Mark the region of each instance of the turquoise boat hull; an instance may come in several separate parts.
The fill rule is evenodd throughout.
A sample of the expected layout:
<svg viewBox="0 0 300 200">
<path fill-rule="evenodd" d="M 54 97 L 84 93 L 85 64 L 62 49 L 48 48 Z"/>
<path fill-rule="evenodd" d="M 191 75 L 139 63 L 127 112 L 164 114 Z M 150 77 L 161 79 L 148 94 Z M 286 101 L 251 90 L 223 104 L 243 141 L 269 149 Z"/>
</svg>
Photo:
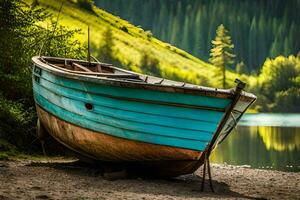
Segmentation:
<svg viewBox="0 0 300 200">
<path fill-rule="evenodd" d="M 99 160 L 112 161 L 153 161 L 182 160 L 199 161 L 203 152 L 210 146 L 214 148 L 220 139 L 229 133 L 245 111 L 255 99 L 254 95 L 243 93 L 235 103 L 233 90 L 221 91 L 215 95 L 211 89 L 199 92 L 193 86 L 181 88 L 175 85 L 159 85 L 155 83 L 137 82 L 131 80 L 93 76 L 93 74 L 73 73 L 69 70 L 60 69 L 51 63 L 51 58 L 42 59 L 34 56 L 33 83 L 33 90 L 39 118 L 50 134 L 60 142 L 72 149 L 88 157 Z M 99 147 L 88 147 L 96 145 L 104 147 L 109 140 L 114 141 L 104 150 Z M 137 146 L 146 147 L 148 145 L 152 152 L 143 153 L 143 148 Z M 126 149 L 130 142 L 134 142 L 136 148 Z M 228 117 L 224 120 L 230 106 L 233 107 L 230 112 L 232 117 Z M 70 130 L 66 131 L 61 126 L 71 126 Z M 58 59 L 54 62 L 60 63 L 65 59 Z M 108 138 L 98 139 L 98 134 Z M 164 148 L 168 150 L 164 153 Z M 181 157 L 177 155 L 186 155 Z M 98 148 L 102 150 L 94 150 Z"/>
</svg>

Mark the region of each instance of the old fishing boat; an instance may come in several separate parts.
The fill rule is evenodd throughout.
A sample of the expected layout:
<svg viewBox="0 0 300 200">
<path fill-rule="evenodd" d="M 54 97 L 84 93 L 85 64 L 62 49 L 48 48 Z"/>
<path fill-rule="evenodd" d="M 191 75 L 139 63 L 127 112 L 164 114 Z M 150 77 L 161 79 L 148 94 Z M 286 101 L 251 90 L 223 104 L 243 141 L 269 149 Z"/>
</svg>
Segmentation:
<svg viewBox="0 0 300 200">
<path fill-rule="evenodd" d="M 197 168 L 203 164 L 217 144 L 221 142 L 230 132 L 250 105 L 255 101 L 256 97 L 252 94 L 243 91 L 245 84 L 237 80 L 236 88 L 226 90 L 199 86 L 140 74 L 120 69 L 109 64 L 61 58 L 33 56 L 33 89 L 40 126 L 44 128 L 58 141 L 67 147 L 81 155 L 95 160 L 111 162 L 138 163 L 148 167 L 153 172 L 171 176 L 175 176 L 194 172 Z"/>
</svg>

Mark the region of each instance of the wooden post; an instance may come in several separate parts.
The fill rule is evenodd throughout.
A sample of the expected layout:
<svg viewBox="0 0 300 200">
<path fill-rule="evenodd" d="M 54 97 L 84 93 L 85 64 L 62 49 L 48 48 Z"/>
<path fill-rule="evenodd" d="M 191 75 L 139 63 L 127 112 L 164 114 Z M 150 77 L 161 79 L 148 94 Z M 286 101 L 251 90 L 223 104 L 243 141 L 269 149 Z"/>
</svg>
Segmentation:
<svg viewBox="0 0 300 200">
<path fill-rule="evenodd" d="M 210 167 L 209 156 L 206 150 L 205 152 L 204 163 L 203 170 L 203 174 L 201 186 L 201 190 L 203 193 L 204 189 L 205 182 L 206 172 L 207 169 L 208 175 L 210 187 L 212 192 L 215 192 L 213 187 L 211 175 L 211 171 Z"/>
<path fill-rule="evenodd" d="M 88 52 L 87 59 L 89 63 L 89 67 L 90 65 L 91 60 L 90 57 L 90 28 L 88 24 Z"/>
<path fill-rule="evenodd" d="M 210 187 L 212 191 L 213 192 L 214 192 L 214 188 L 213 187 L 211 173 L 210 168 L 210 164 L 209 157 L 207 157 L 207 158 L 206 162 L 207 161 L 208 175 L 209 179 Z"/>
<path fill-rule="evenodd" d="M 204 187 L 206 174 L 206 156 L 205 156 L 204 160 L 203 173 L 202 181 L 201 188 L 202 193 L 204 191 Z M 206 154 L 206 152 L 204 153 Z"/>
</svg>

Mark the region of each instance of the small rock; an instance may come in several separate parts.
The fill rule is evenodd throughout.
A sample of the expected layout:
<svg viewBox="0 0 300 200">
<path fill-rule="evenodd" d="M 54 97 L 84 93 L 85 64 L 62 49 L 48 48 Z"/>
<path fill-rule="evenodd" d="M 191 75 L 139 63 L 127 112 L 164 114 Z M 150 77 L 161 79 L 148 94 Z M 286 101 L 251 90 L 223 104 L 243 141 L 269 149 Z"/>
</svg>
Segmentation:
<svg viewBox="0 0 300 200">
<path fill-rule="evenodd" d="M 42 188 L 38 186 L 34 186 L 32 187 L 31 188 L 31 189 L 36 190 L 42 190 Z"/>
<path fill-rule="evenodd" d="M 111 172 L 107 172 L 103 174 L 103 178 L 107 180 L 113 181 L 119 179 L 124 179 L 128 177 L 128 174 L 126 170 L 121 170 L 123 171 Z"/>
<path fill-rule="evenodd" d="M 50 199 L 50 197 L 46 195 L 38 195 L 37 194 L 36 199 Z"/>
<path fill-rule="evenodd" d="M 4 163 L 0 163 L 0 167 L 7 168 L 8 166 L 8 165 Z"/>
<path fill-rule="evenodd" d="M 3 195 L 0 195 L 0 200 L 8 200 L 9 198 Z"/>
</svg>

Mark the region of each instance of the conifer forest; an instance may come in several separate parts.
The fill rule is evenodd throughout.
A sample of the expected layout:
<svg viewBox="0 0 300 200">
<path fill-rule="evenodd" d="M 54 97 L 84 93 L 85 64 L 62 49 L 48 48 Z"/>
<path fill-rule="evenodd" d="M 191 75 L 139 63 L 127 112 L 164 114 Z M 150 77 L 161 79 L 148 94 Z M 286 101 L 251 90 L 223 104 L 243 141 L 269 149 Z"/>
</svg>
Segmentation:
<svg viewBox="0 0 300 200">
<path fill-rule="evenodd" d="M 147 30 L 151 30 L 154 36 L 181 48 L 199 58 L 208 61 L 211 47 L 211 42 L 214 38 L 217 27 L 222 23 L 228 29 L 234 45 L 234 52 L 236 56 L 235 62 L 230 66 L 234 70 L 238 63 L 243 63 L 242 73 L 258 73 L 266 58 L 274 58 L 280 55 L 287 56 L 292 54 L 296 55 L 300 49 L 300 40 L 298 39 L 300 31 L 300 19 L 299 15 L 300 1 L 296 0 L 289 1 L 275 0 L 270 1 L 256 0 L 251 1 L 243 0 L 238 1 L 234 0 L 227 0 L 223 1 L 217 0 L 154 0 L 150 1 L 142 0 L 132 0 L 128 1 L 118 0 L 96 0 L 94 4 L 112 13 L 128 20 L 135 25 L 139 25 Z"/>
</svg>

